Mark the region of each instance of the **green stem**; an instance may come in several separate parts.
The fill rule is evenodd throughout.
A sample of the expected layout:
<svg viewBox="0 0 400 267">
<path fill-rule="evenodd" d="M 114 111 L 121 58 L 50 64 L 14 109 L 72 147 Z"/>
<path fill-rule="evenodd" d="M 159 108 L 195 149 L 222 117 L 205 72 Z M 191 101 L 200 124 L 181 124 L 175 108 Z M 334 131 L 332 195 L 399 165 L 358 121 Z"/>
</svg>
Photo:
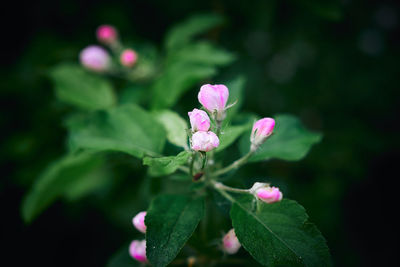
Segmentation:
<svg viewBox="0 0 400 267">
<path fill-rule="evenodd" d="M 192 158 L 190 164 L 189 174 L 192 176 L 194 175 L 193 170 L 194 164 L 197 154 L 195 151 L 192 155 Z"/>
<path fill-rule="evenodd" d="M 227 192 L 222 189 L 219 188 L 214 185 L 215 190 L 217 191 L 223 196 L 231 202 L 234 203 L 235 201 Z"/>
<path fill-rule="evenodd" d="M 239 159 L 233 162 L 233 163 L 226 167 L 215 172 L 214 174 L 215 176 L 219 176 L 228 172 L 234 169 L 236 169 L 238 168 L 247 162 L 250 157 L 252 156 L 255 151 L 254 150 L 250 150 L 246 155 Z"/>
<path fill-rule="evenodd" d="M 110 45 L 109 46 L 112 52 L 115 53 L 119 58 L 119 56 L 123 50 L 123 46 L 119 40 L 117 40 Z"/>
<path fill-rule="evenodd" d="M 222 121 L 216 121 L 216 133 L 217 137 L 220 137 L 222 125 Z"/>
<path fill-rule="evenodd" d="M 221 190 L 228 191 L 238 193 L 246 193 L 251 194 L 250 190 L 248 189 L 242 189 L 230 187 L 223 184 L 222 183 L 213 181 L 212 183 L 215 189 L 223 189 Z"/>
<path fill-rule="evenodd" d="M 205 167 L 207 162 L 207 153 L 205 152 L 200 152 L 200 154 L 202 157 L 202 165 L 201 169 L 202 171 Z"/>
</svg>

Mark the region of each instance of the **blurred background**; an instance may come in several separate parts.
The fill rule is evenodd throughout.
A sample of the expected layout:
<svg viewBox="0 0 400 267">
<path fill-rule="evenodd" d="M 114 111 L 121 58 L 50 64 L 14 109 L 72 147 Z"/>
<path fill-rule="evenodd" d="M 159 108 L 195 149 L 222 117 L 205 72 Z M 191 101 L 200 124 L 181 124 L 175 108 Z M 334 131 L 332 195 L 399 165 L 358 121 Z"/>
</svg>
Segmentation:
<svg viewBox="0 0 400 267">
<path fill-rule="evenodd" d="M 20 205 L 24 194 L 48 163 L 64 154 L 66 133 L 62 119 L 66 112 L 55 100 L 52 85 L 47 76 L 48 69 L 64 60 L 78 60 L 78 52 L 86 46 L 96 42 L 94 32 L 97 26 L 105 23 L 115 25 L 123 37 L 133 41 L 153 43 L 156 48 L 161 47 L 166 31 L 173 25 L 196 13 L 212 12 L 224 15 L 227 23 L 206 36 L 236 54 L 238 59 L 211 82 L 218 83 L 220 79 L 244 73 L 247 79 L 243 110 L 270 116 L 277 113 L 289 113 L 298 116 L 308 128 L 322 132 L 324 136 L 322 142 L 314 147 L 305 159 L 298 162 L 271 161 L 257 165 L 257 173 L 252 165 L 245 167 L 240 173 L 248 176 L 257 175 L 261 172 L 273 181 L 286 181 L 285 195 L 296 200 L 306 208 L 311 219 L 326 237 L 336 266 L 385 266 L 397 258 L 397 228 L 400 224 L 393 205 L 397 199 L 397 182 L 396 167 L 399 161 L 399 81 L 400 11 L 398 1 L 319 1 L 315 0 L 267 1 L 196 0 L 192 1 L 61 1 L 12 2 L 3 12 L 2 43 L 5 47 L 2 54 L 0 88 L 1 129 L 0 158 L 3 176 L 0 181 L 1 237 L 4 248 L 0 262 L 13 262 L 9 266 L 19 266 L 23 264 L 46 266 L 103 266 L 115 251 L 134 236 L 129 221 L 124 224 L 113 218 L 119 212 L 112 201 L 98 205 L 98 199 L 88 196 L 78 202 L 67 203 L 59 201 L 48 209 L 31 224 L 27 225 L 21 220 Z M 121 175 L 136 175 L 124 156 L 119 156 L 116 168 Z M 183 96 L 182 111 L 194 105 L 193 95 L 199 88 L 195 88 Z M 129 181 L 123 188 L 136 185 L 134 181 Z M 108 199 L 119 201 L 111 192 Z"/>
</svg>

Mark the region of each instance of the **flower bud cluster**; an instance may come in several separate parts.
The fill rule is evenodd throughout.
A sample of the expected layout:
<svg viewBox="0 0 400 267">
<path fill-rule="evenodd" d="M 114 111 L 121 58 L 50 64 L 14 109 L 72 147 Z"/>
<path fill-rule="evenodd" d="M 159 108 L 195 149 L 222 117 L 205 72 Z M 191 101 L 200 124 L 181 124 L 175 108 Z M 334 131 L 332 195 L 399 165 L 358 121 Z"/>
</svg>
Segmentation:
<svg viewBox="0 0 400 267">
<path fill-rule="evenodd" d="M 83 66 L 90 70 L 98 72 L 102 72 L 106 71 L 110 68 L 111 62 L 111 58 L 108 52 L 103 48 L 99 46 L 95 45 L 91 45 L 83 49 L 80 53 L 80 61 Z"/>
<path fill-rule="evenodd" d="M 96 35 L 99 42 L 108 45 L 110 45 L 118 41 L 118 33 L 115 27 L 114 27 L 110 25 L 102 25 L 98 27 L 96 31 Z"/>
<path fill-rule="evenodd" d="M 143 212 L 139 212 L 132 220 L 132 222 L 135 228 L 141 232 L 144 233 L 146 233 L 146 230 L 147 228 L 144 221 L 147 213 L 146 211 L 141 211 Z"/>
<path fill-rule="evenodd" d="M 148 262 L 146 254 L 146 240 L 133 240 L 130 245 L 129 248 L 129 253 L 131 257 L 140 262 Z"/>
<path fill-rule="evenodd" d="M 206 84 L 201 87 L 198 95 L 198 99 L 205 109 L 209 111 L 212 115 L 214 119 L 217 123 L 221 123 L 224 118 L 225 120 L 226 114 L 226 107 L 227 101 L 229 97 L 229 92 L 228 88 L 224 85 L 214 85 Z"/>
<path fill-rule="evenodd" d="M 265 142 L 268 137 L 272 134 L 275 124 L 275 120 L 271 118 L 264 118 L 255 122 L 253 126 L 250 138 L 251 144 L 251 150 L 254 151 L 262 144 Z"/>
<path fill-rule="evenodd" d="M 135 64 L 137 60 L 137 53 L 132 49 L 126 49 L 121 53 L 120 57 L 120 61 L 123 66 L 128 67 L 133 67 Z"/>
<path fill-rule="evenodd" d="M 189 117 L 191 126 L 192 132 L 202 131 L 207 132 L 210 128 L 210 119 L 206 112 L 195 108 L 192 112 L 188 112 Z"/>
<path fill-rule="evenodd" d="M 132 49 L 124 49 L 121 45 L 119 40 L 119 36 L 118 32 L 116 28 L 110 25 L 102 25 L 97 28 L 96 32 L 96 36 L 99 42 L 107 47 L 111 48 L 111 50 L 119 59 L 120 64 L 124 67 L 129 68 L 133 67 L 136 63 L 138 57 L 136 52 Z M 96 45 L 90 45 L 82 50 L 80 53 L 80 61 L 83 66 L 88 69 L 92 71 L 99 72 L 107 72 L 111 71 L 113 67 L 110 53 L 105 49 L 100 46 Z"/>
<path fill-rule="evenodd" d="M 282 200 L 283 196 L 282 192 L 276 187 L 271 187 L 269 184 L 256 182 L 249 191 L 252 194 L 258 199 L 266 203 L 272 204 L 270 203 L 278 202 Z"/>
<path fill-rule="evenodd" d="M 191 146 L 193 150 L 206 152 L 210 151 L 219 146 L 219 139 L 217 135 L 213 132 L 209 131 L 208 132 L 198 131 L 192 135 Z"/>
<path fill-rule="evenodd" d="M 194 110 L 188 113 L 190 121 L 192 134 L 190 142 L 192 150 L 207 152 L 212 150 L 218 147 L 220 142 L 218 136 L 212 131 L 210 131 L 211 123 L 210 117 L 208 116 L 207 112 L 195 108 Z M 226 115 L 225 108 L 229 95 L 229 89 L 224 85 L 213 85 L 207 84 L 202 86 L 201 87 L 198 96 L 198 100 L 211 115 L 216 124 L 218 129 Z"/>
<path fill-rule="evenodd" d="M 228 254 L 235 254 L 240 249 L 241 245 L 237 237 L 236 236 L 234 229 L 233 228 L 223 237 L 222 241 L 222 245 L 223 251 L 227 253 Z"/>
<path fill-rule="evenodd" d="M 146 263 L 148 262 L 146 254 L 146 240 L 133 240 L 130 245 L 129 248 L 129 253 L 131 257 L 140 262 Z M 142 211 L 137 214 L 132 220 L 133 226 L 138 230 L 143 233 L 146 233 L 147 228 L 144 221 L 147 213 L 146 211 Z"/>
</svg>

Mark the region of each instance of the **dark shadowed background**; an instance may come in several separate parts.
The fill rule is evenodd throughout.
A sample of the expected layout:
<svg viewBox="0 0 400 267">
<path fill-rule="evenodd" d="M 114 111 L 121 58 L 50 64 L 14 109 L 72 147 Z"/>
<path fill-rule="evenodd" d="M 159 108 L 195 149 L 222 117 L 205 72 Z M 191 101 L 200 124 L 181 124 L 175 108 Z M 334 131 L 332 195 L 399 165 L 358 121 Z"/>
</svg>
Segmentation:
<svg viewBox="0 0 400 267">
<path fill-rule="evenodd" d="M 3 8 L 2 41 L 3 47 L 0 85 L 1 132 L 0 157 L 3 177 L 0 181 L 1 240 L 4 247 L 0 262 L 1 266 L 103 266 L 111 255 L 123 244 L 131 240 L 134 233 L 127 227 L 122 228 L 107 215 L 113 205 L 98 207 L 96 200 L 89 197 L 74 203 L 57 202 L 30 225 L 24 225 L 20 215 L 21 199 L 34 180 L 49 161 L 60 156 L 65 149 L 65 132 L 61 119 L 66 112 L 55 101 L 51 84 L 46 73 L 50 67 L 64 60 L 76 60 L 80 50 L 87 45 L 95 42 L 94 31 L 99 24 L 114 24 L 127 39 L 153 42 L 159 48 L 168 28 L 192 14 L 202 12 L 215 12 L 226 16 L 226 24 L 209 37 L 223 47 L 238 54 L 238 59 L 215 79 L 243 74 L 247 76 L 244 110 L 269 116 L 278 113 L 289 113 L 299 116 L 308 128 L 322 132 L 324 137 L 321 143 L 315 146 L 304 160 L 297 162 L 274 161 L 258 165 L 260 169 L 256 171 L 249 164 L 240 173 L 252 177 L 261 172 L 275 180 L 283 179 L 287 184 L 286 195 L 302 204 L 326 238 L 336 266 L 386 266 L 396 259 L 399 219 L 393 206 L 398 196 L 397 169 L 399 162 L 399 83 L 400 9 L 397 1 L 319 1 L 315 0 L 269 1 L 177 1 L 63 1 L 14 2 Z M 195 88 L 182 97 L 181 105 L 189 109 L 193 104 L 193 95 L 199 88 Z M 133 172 L 123 162 L 119 172 Z M 132 181 L 122 187 L 136 186 Z"/>
</svg>

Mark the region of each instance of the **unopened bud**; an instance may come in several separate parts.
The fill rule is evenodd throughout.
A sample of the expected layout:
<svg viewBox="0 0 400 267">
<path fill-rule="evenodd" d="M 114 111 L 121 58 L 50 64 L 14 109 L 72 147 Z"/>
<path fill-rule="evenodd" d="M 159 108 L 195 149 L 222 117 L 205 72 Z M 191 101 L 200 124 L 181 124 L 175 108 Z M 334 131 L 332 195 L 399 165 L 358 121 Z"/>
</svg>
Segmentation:
<svg viewBox="0 0 400 267">
<path fill-rule="evenodd" d="M 200 91 L 198 95 L 198 100 L 211 114 L 215 114 L 215 118 L 217 122 L 221 122 L 225 118 L 226 114 L 225 109 L 226 104 L 229 97 L 229 92 L 228 88 L 224 85 L 213 85 L 208 84 L 201 86 Z"/>
<path fill-rule="evenodd" d="M 188 112 L 189 117 L 192 130 L 192 132 L 203 131 L 208 131 L 210 127 L 210 119 L 206 112 L 202 110 L 197 109 L 193 109 L 193 111 L 192 112 Z"/>
<path fill-rule="evenodd" d="M 148 261 L 146 255 L 146 240 L 138 241 L 140 240 L 135 240 L 133 241 L 132 241 L 129 247 L 129 253 L 131 256 L 131 257 L 140 262 L 146 262 Z"/>
<path fill-rule="evenodd" d="M 120 58 L 120 62 L 123 66 L 127 67 L 131 67 L 134 66 L 137 60 L 137 55 L 135 51 L 131 49 L 126 49 L 121 53 Z"/>
<path fill-rule="evenodd" d="M 202 131 L 198 131 L 192 135 L 191 142 L 191 148 L 194 150 L 207 152 L 219 146 L 219 139 L 216 134 L 210 131 L 206 132 Z"/>
<path fill-rule="evenodd" d="M 145 224 L 145 217 L 147 213 L 146 211 L 141 211 L 143 212 L 139 212 L 132 220 L 132 222 L 135 228 L 141 232 L 144 233 L 146 233 L 146 228 L 147 228 Z"/>
<path fill-rule="evenodd" d="M 250 191 L 255 197 L 264 202 L 268 203 L 272 203 L 281 201 L 283 196 L 282 192 L 276 187 L 270 187 L 269 184 L 263 183 L 255 183 L 251 189 L 250 190 Z"/>
<path fill-rule="evenodd" d="M 112 26 L 110 25 L 102 25 L 98 27 L 96 31 L 96 35 L 99 42 L 105 44 L 109 45 L 114 43 L 117 41 L 118 37 L 118 33 L 116 29 Z"/>
<path fill-rule="evenodd" d="M 272 134 L 275 124 L 275 120 L 271 118 L 264 118 L 259 120 L 254 123 L 251 135 L 250 140 L 252 144 L 252 150 L 256 149 L 258 147 L 263 143 L 264 143 L 267 138 Z"/>
<path fill-rule="evenodd" d="M 80 61 L 82 65 L 88 69 L 99 72 L 103 72 L 109 69 L 111 62 L 110 56 L 106 50 L 99 46 L 92 45 L 87 47 L 80 52 Z"/>
<path fill-rule="evenodd" d="M 230 254 L 234 254 L 240 249 L 241 245 L 239 241 L 236 236 L 234 229 L 231 229 L 223 238 L 223 249 L 226 253 Z"/>
</svg>

